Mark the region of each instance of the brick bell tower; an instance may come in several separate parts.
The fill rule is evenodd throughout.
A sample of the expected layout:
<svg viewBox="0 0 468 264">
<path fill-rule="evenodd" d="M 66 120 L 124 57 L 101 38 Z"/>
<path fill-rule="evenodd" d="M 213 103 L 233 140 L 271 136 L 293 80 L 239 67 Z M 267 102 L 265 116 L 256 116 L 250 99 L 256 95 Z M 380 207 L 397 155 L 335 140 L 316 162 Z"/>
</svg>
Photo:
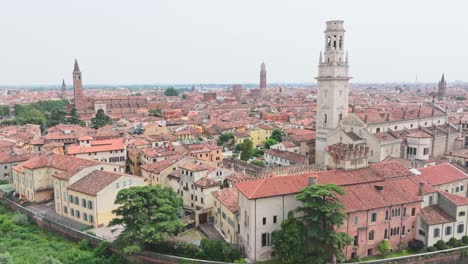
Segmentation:
<svg viewBox="0 0 468 264">
<path fill-rule="evenodd" d="M 76 58 L 75 60 L 74 69 L 72 75 L 73 73 L 73 81 L 74 99 L 74 103 L 77 110 L 82 110 L 85 108 L 85 104 L 83 95 L 82 86 L 82 75 Z"/>
<path fill-rule="evenodd" d="M 316 164 L 320 166 L 324 166 L 325 148 L 329 146 L 328 138 L 329 133 L 338 128 L 340 120 L 348 115 L 348 96 L 349 90 L 348 83 L 351 78 L 348 74 L 349 65 L 348 64 L 348 56 L 344 48 L 344 22 L 340 20 L 326 21 L 326 30 L 324 31 L 325 39 L 325 49 L 324 54 L 320 53 L 317 82 L 317 88 L 316 145 Z"/>
<path fill-rule="evenodd" d="M 260 76 L 260 89 L 265 89 L 267 88 L 266 71 L 265 63 L 263 61 L 261 65 Z"/>
</svg>

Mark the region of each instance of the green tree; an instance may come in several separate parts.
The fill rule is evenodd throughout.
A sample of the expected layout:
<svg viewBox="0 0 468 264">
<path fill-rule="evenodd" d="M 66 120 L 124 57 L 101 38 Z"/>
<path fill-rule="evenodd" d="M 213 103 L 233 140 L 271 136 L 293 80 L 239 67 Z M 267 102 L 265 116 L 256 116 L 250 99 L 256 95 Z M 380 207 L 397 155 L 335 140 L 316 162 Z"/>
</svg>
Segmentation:
<svg viewBox="0 0 468 264">
<path fill-rule="evenodd" d="M 240 157 L 241 159 L 246 161 L 253 157 L 254 153 L 254 151 L 253 142 L 249 139 L 245 139 L 244 141 L 236 146 L 236 150 L 241 152 Z"/>
<path fill-rule="evenodd" d="M 276 139 L 272 138 L 269 138 L 265 140 L 264 145 L 265 149 L 270 149 L 271 146 L 276 144 L 279 143 Z"/>
<path fill-rule="evenodd" d="M 177 90 L 173 87 L 170 87 L 166 89 L 164 93 L 164 95 L 169 96 L 177 96 L 179 95 L 179 91 Z"/>
<path fill-rule="evenodd" d="M 344 232 L 336 232 L 335 228 L 340 227 L 346 217 L 343 206 L 338 199 L 337 195 L 344 195 L 344 190 L 339 186 L 332 184 L 326 184 L 322 185 L 314 184 L 303 189 L 295 198 L 303 204 L 297 210 L 304 214 L 301 218 L 304 222 L 306 226 L 305 238 L 306 244 L 306 254 L 311 257 L 310 262 L 315 263 L 323 263 L 335 259 L 344 259 L 341 252 L 343 248 L 351 243 L 352 239 Z"/>
<path fill-rule="evenodd" d="M 389 254 L 391 250 L 391 246 L 388 240 L 386 239 L 379 242 L 378 247 L 379 250 L 382 255 L 385 256 Z"/>
<path fill-rule="evenodd" d="M 276 140 L 278 142 L 282 142 L 283 135 L 283 131 L 280 129 L 274 129 L 270 138 Z"/>
<path fill-rule="evenodd" d="M 217 261 L 231 262 L 240 258 L 241 257 L 240 252 L 236 249 L 232 248 L 229 244 L 222 240 L 216 240 L 202 239 L 200 243 L 200 252 L 197 257 L 208 260 Z"/>
<path fill-rule="evenodd" d="M 170 188 L 164 188 L 160 186 L 144 186 L 140 187 L 133 187 L 121 190 L 118 194 L 115 203 L 120 205 L 117 209 L 113 210 L 117 217 L 111 221 L 110 226 L 122 224 L 126 228 L 117 239 L 124 244 L 122 245 L 145 247 L 143 246 L 159 243 L 179 233 L 183 227 L 183 225 L 179 218 L 179 214 L 182 204 L 180 197 Z M 131 252 L 135 251 L 132 248 Z"/>
<path fill-rule="evenodd" d="M 2 118 L 10 116 L 10 108 L 8 106 L 4 105 L 0 106 L 0 117 Z"/>
<path fill-rule="evenodd" d="M 225 143 L 232 139 L 234 139 L 234 135 L 231 133 L 224 133 L 220 135 L 217 141 L 217 145 L 220 146 L 221 146 Z"/>
<path fill-rule="evenodd" d="M 288 264 L 303 263 L 305 259 L 304 234 L 304 224 L 290 214 L 287 219 L 283 221 L 281 225 L 281 229 L 275 230 L 272 234 L 272 244 L 275 250 L 278 254 L 281 263 Z"/>
<path fill-rule="evenodd" d="M 183 94 L 182 97 L 182 99 L 186 100 L 188 98 L 187 94 Z"/>
<path fill-rule="evenodd" d="M 154 110 L 149 110 L 149 115 L 152 116 L 158 117 L 162 118 L 163 116 L 163 114 L 160 108 L 158 108 Z"/>
<path fill-rule="evenodd" d="M 74 107 L 73 107 L 70 113 L 70 115 L 68 119 L 67 118 L 67 123 L 72 124 L 81 125 L 79 126 L 84 126 L 85 124 L 81 119 L 80 121 L 80 116 L 76 108 Z"/>
<path fill-rule="evenodd" d="M 4 253 L 0 253 L 0 264 L 9 264 L 13 263 L 13 259 L 11 255 L 7 252 L 2 252 Z"/>
<path fill-rule="evenodd" d="M 99 109 L 96 114 L 94 118 L 91 119 L 91 123 L 93 128 L 97 129 L 103 127 L 112 123 L 112 121 L 110 117 L 105 114 L 103 109 Z"/>
</svg>

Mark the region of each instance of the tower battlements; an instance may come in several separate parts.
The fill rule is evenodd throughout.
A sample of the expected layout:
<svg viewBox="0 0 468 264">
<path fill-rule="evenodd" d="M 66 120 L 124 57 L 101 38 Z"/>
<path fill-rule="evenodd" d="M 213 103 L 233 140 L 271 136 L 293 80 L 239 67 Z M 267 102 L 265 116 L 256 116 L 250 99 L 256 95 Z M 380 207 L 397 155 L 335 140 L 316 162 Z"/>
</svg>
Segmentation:
<svg viewBox="0 0 468 264">
<path fill-rule="evenodd" d="M 344 27 L 344 21 L 340 20 L 333 20 L 329 21 L 326 21 L 326 31 L 336 31 L 345 32 Z"/>
</svg>

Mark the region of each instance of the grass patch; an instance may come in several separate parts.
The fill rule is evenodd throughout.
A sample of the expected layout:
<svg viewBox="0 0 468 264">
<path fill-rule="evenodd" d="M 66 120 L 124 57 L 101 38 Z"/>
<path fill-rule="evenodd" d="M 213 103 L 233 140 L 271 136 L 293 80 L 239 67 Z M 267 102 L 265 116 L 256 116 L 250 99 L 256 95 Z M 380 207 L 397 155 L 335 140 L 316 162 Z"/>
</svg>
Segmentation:
<svg viewBox="0 0 468 264">
<path fill-rule="evenodd" d="M 124 258 L 110 253 L 102 254 L 102 252 L 97 253 L 94 249 L 80 247 L 80 243 L 73 243 L 58 235 L 41 229 L 35 225 L 28 222 L 21 222 L 16 223 L 12 220 L 16 215 L 0 204 L 0 253 L 7 253 L 11 256 L 12 264 L 37 263 L 64 263 L 115 264 L 124 264 L 128 263 Z"/>
</svg>

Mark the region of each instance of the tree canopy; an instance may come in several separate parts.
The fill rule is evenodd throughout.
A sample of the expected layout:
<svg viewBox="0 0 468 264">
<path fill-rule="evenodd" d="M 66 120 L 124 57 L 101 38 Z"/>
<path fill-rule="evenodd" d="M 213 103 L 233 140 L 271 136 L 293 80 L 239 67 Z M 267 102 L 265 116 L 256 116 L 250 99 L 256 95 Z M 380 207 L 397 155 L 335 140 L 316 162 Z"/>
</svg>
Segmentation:
<svg viewBox="0 0 468 264">
<path fill-rule="evenodd" d="M 183 227 L 183 225 L 179 218 L 179 214 L 182 204 L 180 197 L 170 188 L 166 188 L 159 186 L 143 186 L 139 187 L 133 187 L 121 190 L 118 194 L 115 203 L 121 205 L 113 211 L 118 218 L 113 219 L 109 225 L 122 225 L 126 228 L 121 234 L 118 239 L 126 245 L 138 246 L 139 247 L 159 243 L 179 233 Z"/>
<path fill-rule="evenodd" d="M 272 138 L 269 138 L 265 140 L 264 145 L 265 149 L 270 149 L 271 146 L 276 144 L 279 143 L 276 139 Z"/>
<path fill-rule="evenodd" d="M 280 261 L 284 264 L 288 264 L 303 263 L 305 259 L 304 236 L 304 224 L 296 218 L 290 215 L 287 220 L 283 221 L 281 225 L 281 229 L 275 230 L 272 234 L 272 244 L 275 250 L 278 254 Z"/>
<path fill-rule="evenodd" d="M 170 87 L 166 89 L 164 93 L 164 95 L 169 96 L 177 96 L 179 95 L 179 91 L 177 90 L 173 87 Z"/>
<path fill-rule="evenodd" d="M 97 129 L 103 127 L 112 123 L 112 121 L 110 117 L 105 114 L 103 109 L 99 109 L 96 114 L 94 118 L 91 119 L 91 123 L 93 128 Z"/>
<path fill-rule="evenodd" d="M 220 146 L 221 146 L 227 142 L 232 139 L 234 139 L 234 135 L 231 133 L 224 133 L 220 135 L 217 141 L 217 145 Z"/>
<path fill-rule="evenodd" d="M 74 107 L 73 107 L 70 113 L 70 115 L 68 119 L 67 118 L 67 123 L 72 124 L 83 126 L 86 124 L 81 120 L 76 108 Z"/>
<path fill-rule="evenodd" d="M 241 152 L 240 157 L 241 159 L 246 161 L 253 157 L 254 153 L 254 150 L 253 143 L 250 139 L 246 139 L 241 143 L 236 145 L 236 150 Z"/>
<path fill-rule="evenodd" d="M 159 118 L 163 117 L 163 114 L 160 108 L 158 108 L 154 110 L 149 110 L 149 114 L 150 116 L 161 117 Z"/>
<path fill-rule="evenodd" d="M 40 101 L 30 104 L 15 105 L 15 122 L 20 125 L 27 124 L 34 124 L 41 125 L 42 129 L 56 125 L 65 121 L 66 114 L 63 109 L 69 102 L 65 100 L 49 100 L 47 101 Z"/>
<path fill-rule="evenodd" d="M 304 222 L 306 226 L 305 239 L 306 243 L 306 254 L 309 256 L 315 256 L 310 260 L 314 263 L 321 263 L 335 259 L 343 259 L 342 249 L 351 243 L 352 239 L 344 232 L 336 232 L 335 228 L 340 227 L 345 219 L 344 207 L 337 198 L 337 194 L 344 195 L 344 190 L 340 187 L 333 184 L 326 184 L 322 185 L 314 184 L 303 189 L 295 198 L 303 204 L 297 210 L 303 214 L 301 218 Z"/>
<path fill-rule="evenodd" d="M 278 142 L 282 142 L 283 135 L 283 131 L 280 129 L 274 129 L 272 132 L 272 134 L 270 138 L 276 140 Z"/>
<path fill-rule="evenodd" d="M 10 114 L 10 108 L 8 106 L 4 105 L 0 106 L 0 117 L 3 118 L 10 116 L 11 112 Z"/>
</svg>

